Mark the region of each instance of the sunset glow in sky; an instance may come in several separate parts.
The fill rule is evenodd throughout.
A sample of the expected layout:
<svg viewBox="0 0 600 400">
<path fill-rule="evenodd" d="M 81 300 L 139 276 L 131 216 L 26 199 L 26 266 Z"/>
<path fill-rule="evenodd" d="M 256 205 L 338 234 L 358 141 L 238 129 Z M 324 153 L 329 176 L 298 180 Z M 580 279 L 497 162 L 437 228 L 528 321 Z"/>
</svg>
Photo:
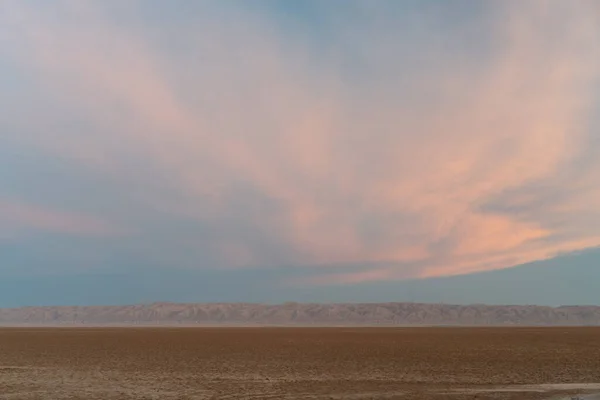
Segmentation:
<svg viewBox="0 0 600 400">
<path fill-rule="evenodd" d="M 288 1 L 186 0 L 161 1 L 2 0 L 0 6 L 0 276 L 41 276 L 135 268 L 226 270 L 233 276 L 255 269 L 274 271 L 282 284 L 348 284 L 456 275 L 504 268 L 600 246 L 600 2 L 593 0 L 464 0 Z"/>
</svg>

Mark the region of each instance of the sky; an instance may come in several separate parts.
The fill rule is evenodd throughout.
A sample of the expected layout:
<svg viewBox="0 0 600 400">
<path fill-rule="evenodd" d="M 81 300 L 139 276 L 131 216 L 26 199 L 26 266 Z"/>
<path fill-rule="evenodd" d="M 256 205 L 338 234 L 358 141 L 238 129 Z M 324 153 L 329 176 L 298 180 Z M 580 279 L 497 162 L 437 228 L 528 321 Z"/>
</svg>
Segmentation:
<svg viewBox="0 0 600 400">
<path fill-rule="evenodd" d="M 550 298 L 535 278 L 600 282 L 600 63 L 600 3 L 594 0 L 441 1 L 191 0 L 156 1 L 8 0 L 0 1 L 0 284 L 6 288 L 0 304 L 119 302 L 199 298 L 214 301 L 309 301 L 413 298 L 422 301 L 508 302 L 487 290 L 456 297 L 482 276 L 491 284 L 509 275 L 511 282 L 536 282 L 536 296 L 519 298 L 530 302 L 586 301 L 575 284 Z M 195 290 L 211 296 L 178 296 Z M 103 294 L 92 300 L 88 288 Z"/>
</svg>

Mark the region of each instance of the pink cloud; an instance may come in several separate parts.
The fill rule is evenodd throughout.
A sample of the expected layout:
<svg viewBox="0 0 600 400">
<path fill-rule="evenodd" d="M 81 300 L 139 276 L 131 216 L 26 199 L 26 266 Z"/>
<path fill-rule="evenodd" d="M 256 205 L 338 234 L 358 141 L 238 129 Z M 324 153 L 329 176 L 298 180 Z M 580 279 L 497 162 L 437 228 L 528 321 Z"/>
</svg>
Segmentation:
<svg viewBox="0 0 600 400">
<path fill-rule="evenodd" d="M 26 230 L 42 231 L 46 231 L 77 235 L 86 235 L 97 236 L 112 235 L 120 232 L 114 225 L 95 217 L 79 213 L 67 212 L 53 210 L 28 204 L 5 201 L 0 201 L 0 220 L 3 227 L 3 231 L 8 230 L 15 232 Z"/>
<path fill-rule="evenodd" d="M 584 172 L 575 167 L 588 149 L 593 91 L 600 77 L 600 31 L 594 2 L 581 1 L 567 7 L 559 1 L 502 4 L 505 18 L 488 27 L 496 45 L 487 65 L 472 57 L 458 57 L 436 44 L 437 31 L 421 34 L 441 60 L 420 70 L 386 44 L 387 35 L 403 35 L 387 16 L 369 8 L 368 35 L 359 35 L 352 26 L 339 25 L 339 43 L 351 42 L 370 73 L 376 76 L 411 65 L 412 82 L 403 86 L 387 74 L 386 84 L 354 85 L 343 80 L 336 53 L 323 60 L 313 60 L 300 40 L 284 46 L 268 22 L 253 14 L 226 9 L 228 24 L 202 16 L 176 30 L 176 40 L 189 45 L 189 53 L 172 55 L 145 37 L 143 30 L 110 25 L 102 9 L 59 2 L 67 17 L 60 21 L 20 2 L 5 2 L 0 24 L 9 24 L 22 49 L 21 62 L 38 70 L 39 79 L 61 95 L 64 108 L 83 114 L 104 134 L 61 133 L 54 136 L 38 132 L 23 140 L 93 164 L 101 160 L 119 175 L 121 163 L 134 153 L 171 180 L 182 196 L 157 195 L 147 203 L 165 213 L 199 219 L 228 219 L 233 210 L 225 206 L 239 181 L 246 183 L 281 206 L 282 211 L 252 215 L 257 231 L 266 230 L 273 245 L 282 241 L 294 249 L 287 258 L 273 257 L 260 248 L 226 236 L 212 248 L 227 263 L 242 266 L 288 263 L 294 265 L 340 265 L 336 274 L 313 269 L 317 280 L 352 282 L 407 277 L 403 265 L 418 263 L 422 268 L 410 276 L 437 276 L 508 267 L 520 263 L 551 257 L 558 253 L 600 245 L 600 231 L 586 220 L 596 220 L 600 164 L 594 161 Z M 485 212 L 485 206 L 506 192 L 538 182 L 557 187 L 563 195 L 558 203 L 516 213 Z M 21 220 L 64 231 L 84 225 L 93 230 L 93 221 L 21 210 Z M 366 264 L 363 271 L 344 272 L 344 264 Z M 371 269 L 372 263 L 389 263 L 389 267 Z M 558 225 L 557 210 L 567 223 Z M 142 169 L 123 173 L 144 174 Z"/>
</svg>

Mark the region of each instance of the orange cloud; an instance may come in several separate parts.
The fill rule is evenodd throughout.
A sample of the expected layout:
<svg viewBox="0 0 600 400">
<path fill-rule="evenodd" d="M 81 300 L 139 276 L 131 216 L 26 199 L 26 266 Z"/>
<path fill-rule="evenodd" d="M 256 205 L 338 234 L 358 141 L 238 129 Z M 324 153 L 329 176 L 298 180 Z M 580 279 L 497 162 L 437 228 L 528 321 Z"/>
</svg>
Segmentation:
<svg viewBox="0 0 600 400">
<path fill-rule="evenodd" d="M 149 198 L 146 205 L 169 215 L 236 224 L 237 207 L 244 208 L 243 222 L 256 227 L 267 244 L 255 245 L 236 236 L 234 226 L 213 247 L 227 265 L 313 265 L 318 279 L 354 282 L 405 277 L 410 264 L 410 276 L 436 276 L 508 267 L 520 263 L 551 257 L 558 253 L 600 245 L 599 229 L 585 220 L 599 220 L 597 206 L 600 166 L 595 160 L 580 168 L 581 158 L 594 159 L 587 144 L 593 135 L 590 112 L 600 76 L 600 29 L 592 0 L 565 5 L 560 1 L 508 2 L 498 6 L 498 20 L 482 22 L 475 30 L 490 35 L 486 56 L 478 54 L 475 36 L 472 50 L 455 38 L 456 52 L 437 40 L 447 33 L 434 30 L 435 21 L 423 21 L 432 31 L 406 31 L 389 16 L 368 7 L 367 35 L 358 35 L 354 25 L 338 23 L 336 44 L 353 43 L 352 54 L 366 72 L 353 82 L 346 78 L 343 57 L 337 52 L 317 60 L 300 39 L 280 37 L 268 19 L 246 11 L 223 9 L 218 23 L 203 14 L 173 30 L 156 33 L 185 46 L 185 52 L 160 47 L 135 25 L 114 26 L 103 9 L 60 1 L 63 19 L 16 1 L 5 2 L 0 24 L 11 27 L 22 63 L 38 70 L 38 78 L 59 94 L 65 109 L 76 110 L 102 133 L 85 135 L 73 132 L 50 135 L 39 131 L 22 140 L 96 164 L 101 160 L 118 174 L 122 161 L 138 155 L 152 171 L 158 171 L 178 190 L 177 196 Z M 230 207 L 239 187 L 246 185 L 272 201 L 273 210 L 254 210 L 243 200 Z M 505 193 L 541 183 L 562 194 L 554 204 L 543 203 L 545 188 L 527 196 L 515 194 L 506 200 Z M 264 249 L 285 242 L 291 249 L 287 257 L 273 255 Z M 390 45 L 389 37 L 421 41 L 422 53 L 395 41 Z M 365 264 L 362 271 L 344 271 L 344 264 Z M 336 273 L 320 271 L 321 265 L 338 265 Z M 136 16 L 135 9 L 121 11 Z M 47 225 L 61 225 L 50 218 Z M 126 173 L 144 174 L 143 169 Z"/>
</svg>

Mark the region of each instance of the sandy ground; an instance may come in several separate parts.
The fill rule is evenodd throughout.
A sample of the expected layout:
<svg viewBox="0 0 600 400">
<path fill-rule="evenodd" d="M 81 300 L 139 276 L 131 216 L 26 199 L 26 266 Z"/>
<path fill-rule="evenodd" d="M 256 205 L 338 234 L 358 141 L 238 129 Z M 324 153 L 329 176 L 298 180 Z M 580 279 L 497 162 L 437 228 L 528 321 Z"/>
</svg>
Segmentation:
<svg viewBox="0 0 600 400">
<path fill-rule="evenodd" d="M 600 329 L 596 328 L 293 328 L 216 328 L 140 329 L 112 328 L 20 329 L 0 329 L 0 399 L 238 399 L 503 399 L 570 399 L 576 395 L 585 400 L 600 400 L 600 363 Z"/>
</svg>

